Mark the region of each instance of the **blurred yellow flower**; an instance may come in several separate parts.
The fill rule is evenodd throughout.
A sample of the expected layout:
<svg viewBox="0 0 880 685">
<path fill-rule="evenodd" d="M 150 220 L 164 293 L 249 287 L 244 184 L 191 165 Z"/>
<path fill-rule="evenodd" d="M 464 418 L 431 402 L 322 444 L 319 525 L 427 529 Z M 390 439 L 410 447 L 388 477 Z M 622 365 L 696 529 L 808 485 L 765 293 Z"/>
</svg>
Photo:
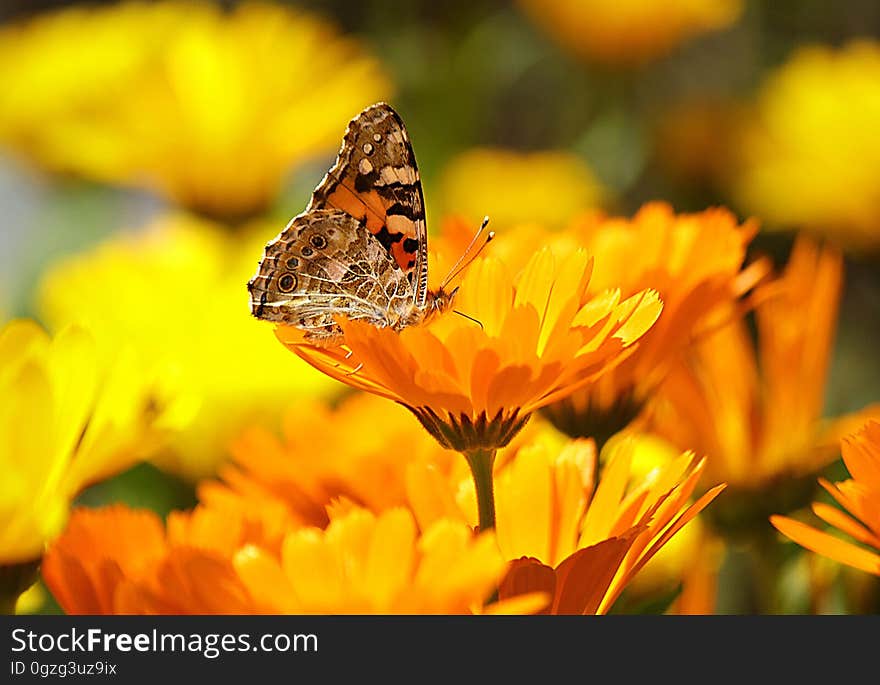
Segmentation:
<svg viewBox="0 0 880 685">
<path fill-rule="evenodd" d="M 336 28 L 312 14 L 271 3 L 245 2 L 229 10 L 208 2 L 169 0 L 161 2 L 125 2 L 102 8 L 73 8 L 45 14 L 0 31 L 0 140 L 48 168 L 106 182 L 151 188 L 178 204 L 218 218 L 233 219 L 258 213 L 274 201 L 286 176 L 298 162 L 336 148 L 340 122 L 347 121 L 350 112 L 389 95 L 390 82 L 376 59 L 354 40 L 341 36 Z"/>
<path fill-rule="evenodd" d="M 148 385 L 132 358 L 121 351 L 111 363 L 102 357 L 90 333 L 78 326 L 65 327 L 52 339 L 36 323 L 26 320 L 13 320 L 0 329 L 0 441 L 0 473 L 0 564 L 26 561 L 39 557 L 47 540 L 59 533 L 65 522 L 72 499 L 86 486 L 132 465 L 158 437 L 156 425 L 159 408 L 151 405 Z"/>
<path fill-rule="evenodd" d="M 579 440 L 557 455 L 541 449 L 522 449 L 497 478 L 498 519 L 497 526 L 498 543 L 505 558 L 515 560 L 498 593 L 502 600 L 524 592 L 546 592 L 553 597 L 549 613 L 606 613 L 643 566 L 723 489 L 723 485 L 711 489 L 692 505 L 688 503 L 705 464 L 687 452 L 643 478 L 632 477 L 632 442 L 625 439 L 611 448 L 607 464 L 597 487 L 593 491 L 590 449 L 578 448 Z"/>
<path fill-rule="evenodd" d="M 470 613 L 480 609 L 491 594 L 506 569 L 491 531 L 475 536 L 466 524 L 450 520 L 440 520 L 420 535 L 411 513 L 402 508 L 392 508 L 379 515 L 356 508 L 332 520 L 326 530 L 306 528 L 290 533 L 284 542 L 280 560 L 253 546 L 238 554 L 235 561 L 238 572 L 263 612 L 271 613 L 378 614 L 435 614 Z"/>
<path fill-rule="evenodd" d="M 880 243 L 880 138 L 876 122 L 880 119 L 880 44 L 862 39 L 838 49 L 816 46 L 802 47 L 767 80 L 757 99 L 754 112 L 744 123 L 740 149 L 741 159 L 732 188 L 744 208 L 761 216 L 770 228 L 810 230 L 852 248 L 876 248 Z"/>
<path fill-rule="evenodd" d="M 584 210 L 598 207 L 603 203 L 606 193 L 588 166 L 579 156 L 563 151 L 549 151 L 525 153 L 502 149 L 478 148 L 459 154 L 447 164 L 438 183 L 439 215 L 459 215 L 472 233 L 484 216 L 488 215 L 494 228 L 533 222 L 552 227 L 558 227 L 569 221 L 572 216 Z"/>
<path fill-rule="evenodd" d="M 812 474 L 834 458 L 839 437 L 864 420 L 860 415 L 822 421 L 826 376 L 836 327 L 843 266 L 840 254 L 832 248 L 821 248 L 803 237 L 796 242 L 784 272 L 774 281 L 762 285 L 756 290 L 758 345 L 754 346 L 744 320 L 735 319 L 698 345 L 687 361 L 675 367 L 664 384 L 652 413 L 653 428 L 678 446 L 691 448 L 708 457 L 707 477 L 710 481 L 725 480 L 733 490 L 756 490 L 775 484 L 795 486 L 799 478 Z M 742 524 L 746 519 L 741 511 L 736 515 Z"/>
<path fill-rule="evenodd" d="M 567 49 L 584 60 L 623 66 L 637 65 L 665 55 L 690 38 L 708 32 L 725 28 L 737 21 L 742 11 L 742 0 L 668 0 L 664 3 L 648 0 L 519 0 L 519 4 L 530 18 Z"/>
<path fill-rule="evenodd" d="M 827 504 L 816 502 L 812 507 L 814 513 L 827 524 L 849 535 L 856 541 L 872 549 L 867 549 L 793 519 L 782 516 L 771 516 L 771 523 L 785 535 L 808 549 L 849 566 L 880 576 L 880 422 L 870 420 L 859 432 L 842 439 L 842 457 L 852 478 L 835 484 L 821 478 L 820 483 L 849 514 Z"/>
<path fill-rule="evenodd" d="M 295 393 L 329 394 L 331 383 L 304 364 L 295 364 L 273 340 L 265 325 L 249 316 L 246 293 L 242 287 L 253 270 L 254 256 L 261 250 L 265 228 L 235 236 L 210 223 L 182 215 L 160 217 L 140 231 L 119 235 L 84 253 L 66 257 L 48 269 L 39 288 L 39 312 L 55 328 L 71 321 L 85 321 L 94 330 L 103 354 L 128 345 L 134 348 L 142 365 L 157 374 L 163 386 L 176 400 L 177 422 L 181 427 L 165 450 L 154 456 L 157 464 L 190 478 L 210 475 L 225 454 L 226 442 L 255 417 L 277 417 Z"/>
<path fill-rule="evenodd" d="M 479 322 L 449 313 L 400 332 L 355 321 L 342 321 L 344 344 L 334 348 L 319 347 L 303 339 L 301 329 L 280 325 L 275 332 L 284 344 L 315 367 L 346 384 L 395 400 L 408 407 L 443 445 L 460 451 L 476 448 L 494 449 L 506 445 L 533 411 L 588 384 L 620 362 L 628 354 L 628 348 L 652 326 L 662 307 L 654 291 L 643 291 L 623 300 L 618 291 L 607 291 L 591 297 L 587 293 L 593 262 L 580 250 L 557 262 L 548 248 L 536 253 L 516 278 L 511 278 L 503 264 L 491 258 L 477 260 L 469 269 L 456 300 L 456 308 Z"/>
</svg>

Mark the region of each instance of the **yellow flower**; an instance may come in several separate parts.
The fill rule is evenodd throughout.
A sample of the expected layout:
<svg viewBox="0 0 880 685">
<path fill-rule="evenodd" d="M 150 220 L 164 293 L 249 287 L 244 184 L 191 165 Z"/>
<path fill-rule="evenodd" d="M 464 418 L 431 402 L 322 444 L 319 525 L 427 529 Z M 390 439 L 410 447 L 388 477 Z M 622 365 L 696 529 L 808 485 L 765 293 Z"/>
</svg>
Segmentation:
<svg viewBox="0 0 880 685">
<path fill-rule="evenodd" d="M 711 481 L 724 480 L 735 490 L 753 491 L 774 484 L 793 486 L 834 459 L 837 440 L 864 418 L 844 417 L 829 421 L 822 421 L 825 381 L 835 331 L 842 276 L 842 259 L 834 249 L 817 247 L 805 237 L 796 242 L 784 272 L 775 280 L 756 289 L 758 345 L 754 347 L 744 321 L 736 319 L 699 344 L 687 362 L 675 367 L 665 383 L 653 411 L 653 427 L 679 447 L 688 446 L 708 456 L 707 476 Z"/>
<path fill-rule="evenodd" d="M 112 362 L 101 357 L 90 334 L 80 327 L 66 327 L 52 339 L 34 322 L 14 319 L 0 330 L 0 480 L 0 610 L 12 610 L 6 606 L 32 583 L 33 564 L 38 563 L 46 543 L 59 534 L 65 523 L 72 500 L 84 487 L 131 466 L 158 436 L 159 407 L 153 406 L 151 392 L 132 357 L 119 353 Z"/>
<path fill-rule="evenodd" d="M 389 94 L 390 82 L 375 58 L 354 40 L 341 36 L 335 27 L 312 14 L 268 3 L 247 2 L 226 10 L 213 3 L 169 0 L 161 3 L 126 2 L 104 8 L 77 8 L 46 14 L 0 32 L 0 139 L 47 168 L 107 182 L 151 188 L 176 203 L 209 215 L 232 219 L 260 212 L 274 201 L 288 172 L 302 160 L 332 151 L 338 144 L 339 121 L 347 121 L 348 113 Z"/>
<path fill-rule="evenodd" d="M 252 546 L 236 556 L 236 569 L 262 610 L 269 613 L 432 614 L 470 613 L 479 609 L 495 588 L 506 568 L 491 531 L 475 537 L 467 524 L 441 519 L 420 535 L 411 513 L 402 508 L 392 508 L 378 516 L 366 510 L 355 508 L 331 521 L 326 530 L 306 528 L 290 533 L 284 542 L 280 560 Z"/>
<path fill-rule="evenodd" d="M 157 464 L 193 479 L 210 474 L 225 455 L 225 443 L 256 416 L 276 417 L 295 393 L 327 393 L 330 383 L 305 365 L 295 365 L 267 335 L 260 322 L 250 318 L 241 284 L 250 276 L 265 230 L 235 236 L 209 223 L 181 215 L 160 217 L 137 233 L 122 234 L 82 254 L 66 257 L 49 269 L 40 286 L 39 309 L 44 318 L 56 328 L 70 321 L 86 321 L 97 334 L 103 354 L 127 344 L 134 348 L 142 365 L 157 374 L 167 392 L 175 397 L 180 429 L 172 438 L 170 446 L 155 457 Z"/>
<path fill-rule="evenodd" d="M 519 0 L 520 5 L 530 18 L 567 49 L 582 59 L 614 65 L 637 65 L 665 55 L 690 38 L 708 32 L 724 28 L 736 22 L 742 11 L 742 0 L 670 0 L 660 3 L 649 0 Z"/>
<path fill-rule="evenodd" d="M 702 472 L 703 463 L 687 453 L 641 477 L 633 465 L 633 440 L 620 441 L 612 450 L 600 483 L 594 488 L 594 449 L 592 441 L 580 439 L 566 442 L 560 449 L 543 440 L 524 445 L 505 464 L 496 467 L 497 539 L 503 557 L 513 562 L 498 592 L 503 601 L 527 592 L 545 592 L 553 599 L 546 611 L 553 613 L 606 613 L 643 566 L 720 492 L 721 487 L 712 489 L 690 507 L 687 503 Z M 473 484 L 463 480 L 457 488 L 449 484 L 423 477 L 418 481 L 422 487 L 411 491 L 411 504 L 423 528 L 435 518 L 458 518 L 473 523 L 475 513 Z"/>
<path fill-rule="evenodd" d="M 561 151 L 522 153 L 504 149 L 478 148 L 461 154 L 450 161 L 444 170 L 437 188 L 441 215 L 454 214 L 461 217 L 467 225 L 471 234 L 484 216 L 488 215 L 494 228 L 504 227 L 533 222 L 554 227 L 562 225 L 578 212 L 599 206 L 604 200 L 606 193 L 586 163 L 576 155 Z"/>
<path fill-rule="evenodd" d="M 630 603 L 644 602 L 668 594 L 680 585 L 680 591 L 666 613 L 691 614 L 712 614 L 716 605 L 717 572 L 722 559 L 723 545 L 698 517 L 667 542 L 638 573 L 627 587 Z M 614 441 L 628 440 L 631 445 L 631 473 L 636 481 L 649 479 L 674 462 L 680 454 L 671 444 L 655 435 L 634 433 L 615 436 Z"/>
<path fill-rule="evenodd" d="M 839 49 L 811 46 L 800 48 L 789 61 L 769 77 L 758 96 L 755 111 L 745 123 L 741 143 L 741 161 L 732 187 L 744 208 L 761 216 L 771 228 L 809 230 L 856 249 L 875 247 L 880 243 L 880 213 L 878 207 L 880 168 L 880 139 L 876 124 L 880 116 L 880 44 L 868 41 L 854 41 Z"/>
<path fill-rule="evenodd" d="M 306 342 L 298 328 L 280 325 L 275 332 L 284 344 L 315 367 L 346 384 L 395 400 L 408 407 L 444 446 L 459 449 L 504 447 L 533 411 L 589 383 L 623 360 L 630 348 L 655 321 L 662 307 L 654 291 L 642 291 L 624 300 L 618 291 L 607 291 L 591 297 L 587 294 L 592 261 L 580 250 L 557 262 L 549 248 L 539 251 L 516 278 L 511 278 L 503 264 L 492 258 L 477 260 L 469 269 L 456 300 L 456 308 L 479 322 L 447 312 L 422 326 L 411 326 L 400 332 L 355 321 L 342 321 L 344 345 L 327 349 Z"/>
<path fill-rule="evenodd" d="M 845 533 L 872 550 L 816 529 L 802 522 L 782 516 L 771 516 L 771 523 L 788 537 L 808 549 L 846 565 L 880 576 L 880 423 L 871 420 L 859 432 L 844 438 L 841 445 L 843 459 L 852 478 L 835 484 L 821 478 L 820 483 L 848 513 L 827 504 L 816 502 L 812 507 L 815 514 L 827 524 Z"/>
<path fill-rule="evenodd" d="M 751 221 L 741 225 L 732 213 L 720 207 L 697 213 L 676 214 L 667 203 L 647 203 L 630 219 L 592 214 L 575 218 L 566 230 L 550 233 L 526 225 L 499 235 L 492 250 L 514 268 L 525 263 L 541 245 L 549 243 L 558 254 L 568 254 L 583 245 L 596 262 L 588 290 L 592 296 L 616 288 L 627 299 L 646 289 L 657 291 L 664 307 L 657 321 L 641 338 L 633 354 L 592 384 L 547 407 L 547 412 L 559 427 L 574 436 L 595 437 L 601 444 L 635 418 L 677 358 L 711 325 L 710 319 L 721 308 L 727 308 L 765 274 L 768 265 L 764 259 L 745 267 L 746 250 L 758 227 Z"/>
</svg>

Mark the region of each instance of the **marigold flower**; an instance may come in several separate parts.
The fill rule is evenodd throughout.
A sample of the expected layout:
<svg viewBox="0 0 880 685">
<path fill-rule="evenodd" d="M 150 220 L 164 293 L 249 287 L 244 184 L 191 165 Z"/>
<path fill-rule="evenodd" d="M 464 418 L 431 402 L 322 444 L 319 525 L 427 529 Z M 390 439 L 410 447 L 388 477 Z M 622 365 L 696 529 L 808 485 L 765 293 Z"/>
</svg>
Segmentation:
<svg viewBox="0 0 880 685">
<path fill-rule="evenodd" d="M 880 116 L 880 44 L 860 39 L 837 49 L 815 46 L 800 47 L 786 64 L 770 75 L 758 96 L 754 112 L 746 120 L 740 140 L 740 159 L 732 185 L 742 207 L 763 217 L 770 229 L 805 229 L 856 249 L 876 248 L 880 242 L 878 203 L 880 168 L 880 141 L 875 124 Z"/>
<path fill-rule="evenodd" d="M 238 551 L 254 543 L 253 535 L 244 522 L 202 507 L 188 513 L 176 512 L 169 516 L 166 529 L 157 515 L 150 511 L 130 509 L 122 504 L 96 509 L 76 508 L 67 528 L 47 552 L 43 566 L 43 579 L 61 607 L 68 614 L 221 614 L 256 613 L 256 606 L 235 571 L 232 559 Z"/>
<path fill-rule="evenodd" d="M 404 409 L 368 393 L 356 393 L 332 409 L 324 403 L 304 401 L 284 413 L 280 438 L 267 428 L 255 425 L 243 431 L 230 445 L 232 462 L 221 468 L 218 481 L 202 481 L 198 489 L 200 501 L 212 508 L 231 507 L 246 519 L 277 521 L 283 524 L 275 529 L 279 536 L 301 526 L 326 526 L 329 521 L 326 507 L 340 498 L 378 513 L 406 503 L 406 473 L 409 462 L 425 463 L 441 474 L 449 471 L 459 463 L 420 427 Z"/>
<path fill-rule="evenodd" d="M 493 246 L 494 251 L 511 266 L 522 265 L 540 245 L 549 243 L 557 253 L 568 254 L 582 244 L 595 259 L 595 266 L 588 290 L 593 295 L 617 286 L 625 299 L 647 288 L 657 291 L 664 307 L 656 323 L 640 339 L 637 351 L 589 386 L 547 407 L 546 412 L 555 423 L 570 435 L 596 438 L 601 444 L 635 418 L 679 356 L 710 327 L 720 308 L 727 309 L 767 272 L 765 259 L 744 267 L 747 247 L 758 229 L 752 221 L 740 225 L 732 213 L 720 207 L 697 213 L 676 214 L 667 203 L 647 203 L 630 219 L 592 214 L 576 218 L 566 230 L 548 234 L 528 225 L 509 232 Z"/>
<path fill-rule="evenodd" d="M 832 483 L 825 479 L 819 479 L 820 484 L 848 513 L 827 504 L 817 502 L 812 505 L 813 512 L 828 525 L 841 531 L 872 550 L 817 529 L 805 523 L 783 516 L 771 516 L 771 523 L 782 533 L 807 549 L 846 565 L 880 576 L 880 491 L 880 423 L 871 419 L 858 433 L 844 437 L 841 443 L 842 457 L 852 478 L 840 482 Z"/>
<path fill-rule="evenodd" d="M 260 324 L 247 315 L 247 304 L 241 295 L 241 285 L 253 270 L 253 254 L 260 249 L 263 231 L 233 235 L 212 224 L 183 215 L 160 217 L 139 232 L 116 236 L 86 252 L 64 258 L 49 268 L 39 287 L 39 312 L 55 329 L 69 321 L 85 321 L 95 332 L 103 355 L 123 346 L 133 346 L 141 365 L 157 374 L 166 393 L 173 398 L 178 429 L 154 460 L 163 467 L 190 478 L 208 475 L 225 455 L 225 444 L 255 417 L 276 417 L 293 392 L 327 394 L 332 384 L 305 365 L 291 365 L 283 350 L 266 338 Z"/>
<path fill-rule="evenodd" d="M 491 531 L 474 536 L 467 524 L 441 519 L 420 535 L 411 513 L 402 508 L 392 508 L 379 515 L 356 508 L 329 522 L 327 529 L 306 528 L 290 533 L 284 542 L 280 560 L 254 547 L 242 551 L 236 558 L 236 569 L 263 611 L 270 613 L 374 613 L 433 614 L 470 613 L 480 608 L 496 586 L 506 567 Z"/>
<path fill-rule="evenodd" d="M 792 488 L 833 459 L 839 437 L 864 421 L 864 415 L 848 416 L 828 421 L 822 421 L 825 382 L 835 330 L 842 275 L 842 256 L 831 247 L 820 248 L 803 236 L 796 242 L 784 272 L 775 280 L 756 289 L 757 348 L 752 344 L 745 322 L 737 318 L 698 345 L 687 362 L 676 367 L 670 374 L 653 409 L 652 427 L 680 447 L 687 445 L 708 456 L 707 477 L 710 481 L 725 480 L 734 491 L 753 492 L 777 483 Z M 781 505 L 764 497 L 749 500 L 762 507 Z M 735 517 L 741 523 L 747 519 L 739 509 Z"/>
<path fill-rule="evenodd" d="M 653 602 L 677 590 L 677 594 L 668 607 L 665 613 L 706 615 L 714 613 L 716 603 L 717 573 L 724 549 L 723 543 L 705 525 L 702 517 L 697 517 L 673 537 L 651 558 L 626 587 L 626 595 L 619 600 L 623 603 L 623 613 L 628 613 L 626 608 Z M 631 477 L 637 482 L 651 478 L 679 458 L 679 451 L 667 441 L 655 435 L 626 432 L 613 439 L 630 441 L 631 449 Z M 621 612 L 621 605 L 617 604 L 614 611 Z"/>
<path fill-rule="evenodd" d="M 496 449 L 507 445 L 535 410 L 588 384 L 623 360 L 634 344 L 655 321 L 662 307 L 655 292 L 646 290 L 622 301 L 619 291 L 607 291 L 592 298 L 586 295 L 593 264 L 582 250 L 574 252 L 557 266 L 551 250 L 540 250 L 514 280 L 500 262 L 490 258 L 474 262 L 465 277 L 455 304 L 467 317 L 448 313 L 420 326 L 409 326 L 400 332 L 357 321 L 340 321 L 345 342 L 331 349 L 307 342 L 299 328 L 281 325 L 275 331 L 280 341 L 319 370 L 352 386 L 392 399 L 406 406 L 442 446 L 464 453 L 477 485 L 482 531 L 493 526 L 492 472 Z"/>
<path fill-rule="evenodd" d="M 536 223 L 553 227 L 562 226 L 576 213 L 601 206 L 607 193 L 588 166 L 579 156 L 563 151 L 549 151 L 524 153 L 501 149 L 477 148 L 465 152 L 452 159 L 445 168 L 437 187 L 441 214 L 460 216 L 469 228 L 469 234 L 485 215 L 491 217 L 492 225 L 503 229 L 523 223 Z M 553 197 L 553 202 L 547 202 L 547 197 Z"/>
<path fill-rule="evenodd" d="M 161 2 L 126 2 L 102 8 L 73 8 L 45 14 L 0 32 L 0 78 L 5 84 L 0 99 L 0 139 L 47 168 L 102 181 L 155 189 L 176 203 L 209 215 L 232 219 L 257 213 L 273 203 L 288 172 L 304 159 L 336 149 L 339 123 L 351 111 L 389 95 L 390 81 L 375 58 L 354 40 L 341 36 L 336 28 L 312 14 L 271 3 L 247 2 L 226 10 L 213 3 L 169 0 Z"/>
<path fill-rule="evenodd" d="M 519 4 L 530 18 L 567 49 L 584 60 L 624 66 L 641 64 L 669 53 L 680 44 L 695 36 L 729 26 L 739 19 L 743 4 L 741 0 L 676 0 L 660 3 L 649 0 L 551 0 L 547 3 L 536 0 L 519 0 Z"/>
<path fill-rule="evenodd" d="M 101 358 L 91 334 L 79 326 L 65 327 L 52 339 L 32 320 L 13 320 L 0 329 L 0 467 L 3 476 L 0 480 L 0 613 L 12 613 L 18 596 L 34 582 L 45 544 L 57 535 L 64 526 L 72 501 L 83 488 L 130 466 L 161 440 L 161 427 L 168 419 L 147 378 L 123 349 L 111 358 Z"/>
<path fill-rule="evenodd" d="M 151 406 L 152 396 L 147 382 L 130 356 L 119 353 L 113 361 L 102 360 L 90 332 L 78 326 L 65 327 L 52 339 L 38 325 L 30 320 L 13 320 L 0 329 L 0 470 L 0 565 L 28 561 L 41 556 L 45 543 L 62 530 L 72 500 L 84 487 L 133 465 L 150 443 L 158 440 L 159 406 Z"/>
<path fill-rule="evenodd" d="M 298 328 L 280 325 L 275 333 L 285 345 L 316 368 L 349 385 L 392 399 L 408 407 L 443 446 L 459 449 L 504 447 L 533 411 L 589 383 L 623 360 L 635 342 L 652 326 L 662 307 L 656 293 L 647 289 L 623 300 L 618 291 L 609 290 L 590 297 L 587 290 L 593 262 L 580 250 L 557 263 L 549 249 L 539 251 L 514 280 L 499 261 L 491 258 L 478 260 L 469 269 L 456 300 L 456 308 L 479 322 L 449 313 L 421 326 L 409 327 L 400 332 L 355 321 L 341 321 L 345 336 L 344 345 L 329 349 L 308 343 Z"/>
<path fill-rule="evenodd" d="M 637 572 L 720 492 L 724 485 L 711 489 L 692 505 L 687 505 L 705 464 L 688 452 L 643 480 L 627 486 L 631 478 L 632 446 L 624 442 L 612 451 L 598 486 L 592 490 L 590 455 L 575 446 L 556 455 L 540 450 L 523 449 L 497 477 L 497 537 L 504 557 L 514 561 L 498 593 L 502 600 L 524 592 L 545 591 L 553 597 L 548 613 L 606 613 Z"/>
</svg>

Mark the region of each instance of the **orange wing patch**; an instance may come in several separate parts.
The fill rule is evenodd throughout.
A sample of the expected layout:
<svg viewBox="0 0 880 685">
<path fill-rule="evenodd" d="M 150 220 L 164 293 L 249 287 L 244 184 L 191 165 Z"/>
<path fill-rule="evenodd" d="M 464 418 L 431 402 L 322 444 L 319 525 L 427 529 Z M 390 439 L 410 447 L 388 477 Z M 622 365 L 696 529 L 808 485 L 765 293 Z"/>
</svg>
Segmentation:
<svg viewBox="0 0 880 685">
<path fill-rule="evenodd" d="M 363 227 L 375 236 L 415 287 L 417 307 L 424 307 L 427 296 L 427 234 L 423 195 L 415 156 L 402 120 L 389 105 L 381 103 L 366 109 L 349 123 L 336 161 L 313 194 L 308 210 L 328 208 L 340 209 L 359 221 Z"/>
</svg>

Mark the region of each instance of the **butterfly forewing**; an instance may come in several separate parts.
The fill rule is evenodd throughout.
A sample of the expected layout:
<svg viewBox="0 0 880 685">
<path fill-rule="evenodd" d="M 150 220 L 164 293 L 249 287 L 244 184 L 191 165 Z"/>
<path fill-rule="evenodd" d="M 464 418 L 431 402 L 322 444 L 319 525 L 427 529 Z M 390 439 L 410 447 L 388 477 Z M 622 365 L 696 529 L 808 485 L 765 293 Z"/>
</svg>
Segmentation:
<svg viewBox="0 0 880 685">
<path fill-rule="evenodd" d="M 423 309 L 427 298 L 427 235 L 423 195 L 414 152 L 404 125 L 398 114 L 388 104 L 380 103 L 366 109 L 350 122 L 336 161 L 314 192 L 307 211 L 336 207 L 358 221 L 378 242 L 402 270 L 412 287 L 414 308 Z"/>
</svg>

